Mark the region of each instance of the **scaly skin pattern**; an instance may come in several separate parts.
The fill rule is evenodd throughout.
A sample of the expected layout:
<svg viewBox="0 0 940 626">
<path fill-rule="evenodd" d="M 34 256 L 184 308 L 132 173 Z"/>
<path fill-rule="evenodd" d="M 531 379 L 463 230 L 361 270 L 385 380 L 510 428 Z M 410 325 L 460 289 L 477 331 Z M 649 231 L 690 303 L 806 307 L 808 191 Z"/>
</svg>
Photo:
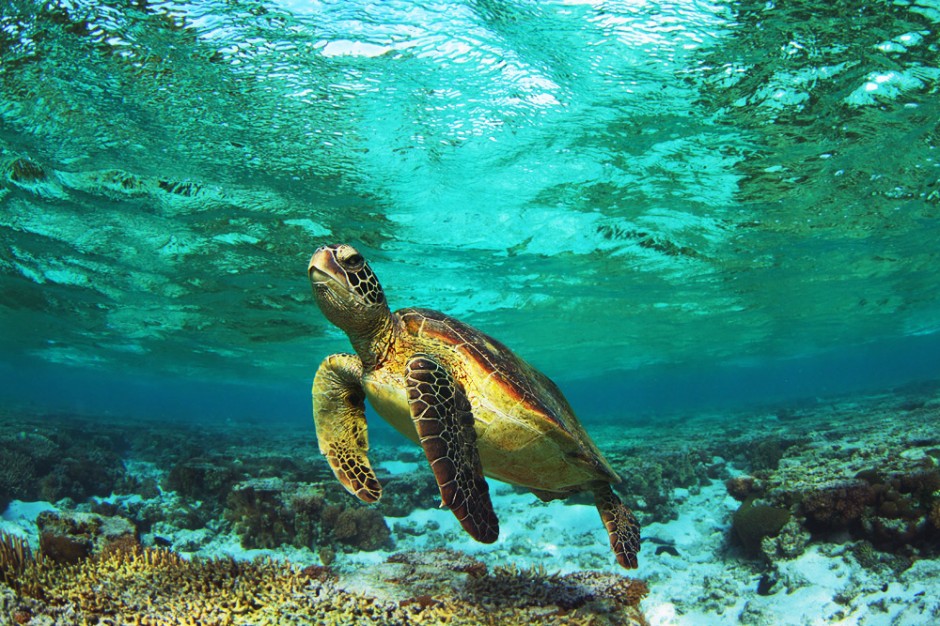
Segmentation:
<svg viewBox="0 0 940 626">
<path fill-rule="evenodd" d="M 338 479 L 349 492 L 366 502 L 375 502 L 380 498 L 382 489 L 366 455 L 369 446 L 365 418 L 364 394 L 361 387 L 362 365 L 357 356 L 345 354 L 338 354 L 327 357 L 316 373 L 312 391 L 315 422 L 320 450 L 327 460 Z"/>
<path fill-rule="evenodd" d="M 637 553 L 640 549 L 640 527 L 632 511 L 621 502 L 619 498 L 611 489 L 609 484 L 599 484 L 594 490 L 595 502 L 603 523 L 608 533 L 610 544 L 618 562 L 624 568 L 633 569 L 638 567 Z"/>
<path fill-rule="evenodd" d="M 417 434 L 439 486 L 443 505 L 450 509 L 466 531 L 478 541 L 490 543 L 496 540 L 499 532 L 497 519 L 493 511 L 476 444 L 476 434 L 470 405 L 462 388 L 454 381 L 449 372 L 430 355 L 419 354 L 409 360 L 405 374 L 409 405 Z"/>
</svg>

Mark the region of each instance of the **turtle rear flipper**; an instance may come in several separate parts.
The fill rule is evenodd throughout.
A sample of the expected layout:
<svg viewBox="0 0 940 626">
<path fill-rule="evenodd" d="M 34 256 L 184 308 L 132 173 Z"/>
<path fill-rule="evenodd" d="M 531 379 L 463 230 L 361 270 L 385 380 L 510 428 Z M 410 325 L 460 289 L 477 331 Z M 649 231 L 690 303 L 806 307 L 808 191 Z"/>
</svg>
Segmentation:
<svg viewBox="0 0 940 626">
<path fill-rule="evenodd" d="M 632 511 L 624 505 L 607 482 L 594 487 L 595 502 L 609 536 L 610 544 L 619 564 L 626 569 L 634 569 L 638 567 L 637 554 L 640 550 L 640 527 Z"/>
<path fill-rule="evenodd" d="M 498 521 L 493 510 L 476 443 L 476 433 L 470 404 L 462 387 L 438 361 L 429 355 L 417 354 L 408 361 L 405 376 L 410 411 L 419 439 L 436 478 L 442 499 L 442 506 L 449 507 L 464 529 L 477 540 L 484 543 L 493 543 L 499 535 Z"/>
<path fill-rule="evenodd" d="M 381 496 L 382 488 L 376 477 L 366 454 L 369 448 L 365 416 L 364 393 L 361 386 L 362 364 L 358 357 L 346 354 L 334 354 L 324 359 L 316 373 L 312 389 L 313 412 L 319 448 L 327 459 L 336 477 L 347 490 L 364 502 L 376 502 Z"/>
</svg>

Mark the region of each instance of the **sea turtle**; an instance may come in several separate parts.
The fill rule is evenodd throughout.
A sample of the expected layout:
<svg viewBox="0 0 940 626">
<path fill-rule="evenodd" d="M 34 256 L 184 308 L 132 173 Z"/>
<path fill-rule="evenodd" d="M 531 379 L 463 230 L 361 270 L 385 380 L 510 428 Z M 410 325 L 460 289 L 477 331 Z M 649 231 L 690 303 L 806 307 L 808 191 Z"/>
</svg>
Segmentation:
<svg viewBox="0 0 940 626">
<path fill-rule="evenodd" d="M 364 399 L 403 436 L 421 445 L 437 481 L 442 501 L 471 536 L 483 543 L 495 542 L 499 531 L 484 475 L 527 488 L 545 502 L 582 491 L 591 491 L 620 566 L 635 569 L 640 545 L 638 521 L 610 487 L 621 480 L 589 437 L 556 384 L 496 340 L 448 315 L 427 309 L 407 308 L 391 313 L 378 280 L 363 256 L 350 245 L 328 245 L 315 250 L 307 269 L 318 306 L 327 319 L 346 333 L 356 353 L 328 355 L 317 369 L 312 388 L 313 412 L 319 448 L 345 489 L 367 503 L 379 500 L 382 489 L 367 457 L 368 444 Z"/>
</svg>

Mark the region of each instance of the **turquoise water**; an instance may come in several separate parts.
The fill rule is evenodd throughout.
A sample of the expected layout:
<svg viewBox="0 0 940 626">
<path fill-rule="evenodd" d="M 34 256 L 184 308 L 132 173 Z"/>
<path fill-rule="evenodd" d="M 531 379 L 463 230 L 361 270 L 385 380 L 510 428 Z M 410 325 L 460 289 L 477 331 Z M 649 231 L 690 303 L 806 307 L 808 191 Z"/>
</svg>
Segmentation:
<svg viewBox="0 0 940 626">
<path fill-rule="evenodd" d="M 148 572 L 137 594 L 112 581 L 86 592 L 48 588 L 29 589 L 8 532 L 37 547 L 49 512 L 117 517 L 132 532 L 119 549 L 168 548 L 188 558 L 273 556 L 305 567 L 307 595 L 263 602 L 239 618 L 254 625 L 268 609 L 331 611 L 321 598 L 363 597 L 376 620 L 425 611 L 532 607 L 560 620 L 573 608 L 560 601 L 551 614 L 544 600 L 545 567 L 575 574 L 582 604 L 596 596 L 583 584 L 599 571 L 620 586 L 634 575 L 650 587 L 644 606 L 650 624 L 926 624 L 940 621 L 940 438 L 940 0 L 535 1 L 1 0 L 0 13 L 0 519 L 0 622 L 44 616 L 58 623 L 130 620 L 160 604 Z M 489 480 L 502 535 L 492 544 L 474 544 L 440 503 L 426 459 L 369 410 L 370 456 L 387 491 L 381 503 L 365 506 L 341 489 L 318 451 L 310 411 L 310 382 L 324 356 L 351 348 L 316 306 L 306 271 L 314 249 L 344 241 L 368 258 L 393 309 L 416 306 L 441 310 L 497 338 L 556 381 L 623 481 L 614 488 L 642 526 L 638 570 L 619 569 L 590 497 L 544 504 L 524 489 Z M 385 594 L 414 554 L 427 574 L 398 598 Z M 586 615 L 630 624 L 622 599 L 587 605 Z M 177 623 L 205 598 L 198 594 L 149 623 Z M 460 549 L 479 561 L 440 573 L 456 557 L 437 548 Z M 787 523 L 755 531 L 763 515 Z"/>
<path fill-rule="evenodd" d="M 345 340 L 315 308 L 304 273 L 311 250 L 325 242 L 353 242 L 371 259 L 393 307 L 419 305 L 446 311 L 495 335 L 566 386 L 667 388 L 673 379 L 714 381 L 726 401 L 755 387 L 735 383 L 737 369 L 770 393 L 806 395 L 937 377 L 940 367 L 935 336 L 940 324 L 938 121 L 940 113 L 936 1 L 884 3 L 532 2 L 495 3 L 329 2 L 7 2 L 0 27 L 0 207 L 3 361 L 15 372 L 34 372 L 40 387 L 93 377 L 124 410 L 109 376 L 161 381 L 162 395 L 197 393 L 200 384 L 258 385 L 288 394 L 305 387 L 322 355 L 345 348 Z M 18 384 L 3 387 L 6 402 L 32 391 Z"/>
</svg>

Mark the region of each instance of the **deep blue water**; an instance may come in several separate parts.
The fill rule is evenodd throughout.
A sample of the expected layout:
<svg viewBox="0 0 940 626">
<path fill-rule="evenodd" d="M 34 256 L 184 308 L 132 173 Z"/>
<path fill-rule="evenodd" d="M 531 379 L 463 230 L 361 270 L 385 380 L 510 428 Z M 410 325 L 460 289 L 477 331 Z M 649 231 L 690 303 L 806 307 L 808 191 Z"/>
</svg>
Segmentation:
<svg viewBox="0 0 940 626">
<path fill-rule="evenodd" d="M 890 392 L 893 388 L 940 381 L 940 338 L 934 335 L 874 343 L 807 358 L 750 361 L 746 363 L 667 365 L 572 381 L 556 374 L 557 382 L 584 423 L 616 423 L 655 426 L 657 420 L 695 413 L 713 413 L 716 418 L 751 409 L 756 415 L 800 405 L 811 405 L 852 394 L 862 396 Z M 73 412 L 86 415 L 105 415 L 112 419 L 139 418 L 188 422 L 266 424 L 285 429 L 309 429 L 313 439 L 308 379 L 285 380 L 280 384 L 259 384 L 253 381 L 225 382 L 155 376 L 148 378 L 116 372 L 82 370 L 33 362 L 16 367 L 4 363 L 0 369 L 0 400 L 5 406 L 45 412 Z M 370 409 L 366 416 L 376 437 L 400 442 L 400 438 Z"/>
</svg>

